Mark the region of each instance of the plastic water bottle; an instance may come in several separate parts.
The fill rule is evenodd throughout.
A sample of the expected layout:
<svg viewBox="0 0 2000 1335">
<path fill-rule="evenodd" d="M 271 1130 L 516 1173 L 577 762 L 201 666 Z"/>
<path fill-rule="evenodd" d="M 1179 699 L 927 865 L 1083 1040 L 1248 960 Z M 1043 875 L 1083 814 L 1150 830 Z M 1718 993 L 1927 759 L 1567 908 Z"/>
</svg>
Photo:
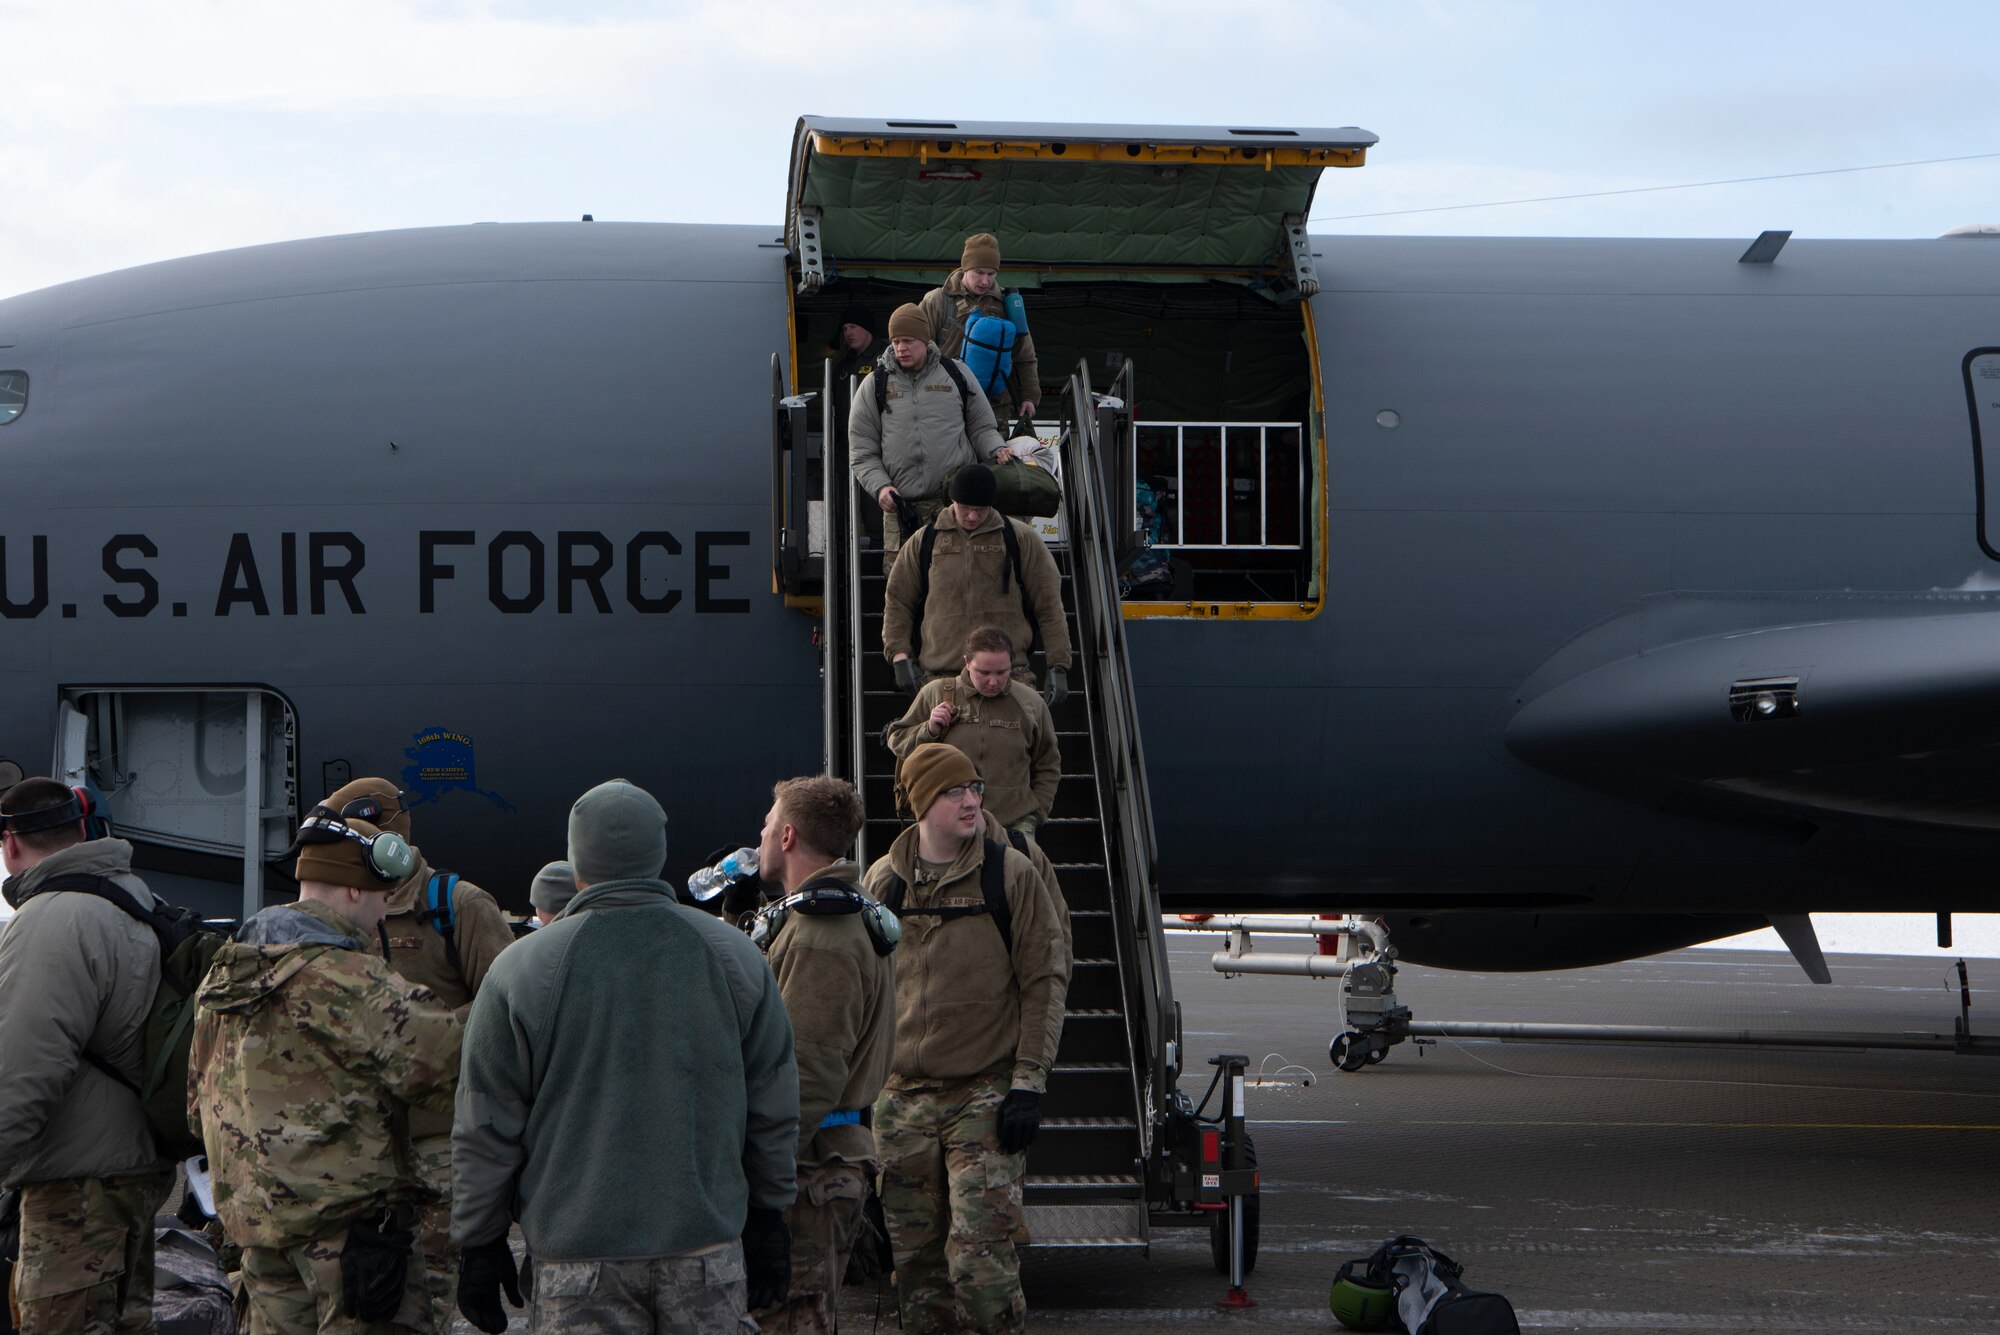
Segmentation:
<svg viewBox="0 0 2000 1335">
<path fill-rule="evenodd" d="M 756 848 L 743 847 L 730 854 L 714 866 L 701 869 L 691 875 L 687 883 L 688 897 L 699 904 L 709 902 L 723 893 L 738 879 L 756 876 L 759 866 L 759 857 Z"/>
<path fill-rule="evenodd" d="M 1011 290 L 1006 293 L 1002 304 L 1007 318 L 1014 326 L 1016 336 L 1023 336 L 1029 332 L 1024 300 L 1018 290 Z"/>
</svg>

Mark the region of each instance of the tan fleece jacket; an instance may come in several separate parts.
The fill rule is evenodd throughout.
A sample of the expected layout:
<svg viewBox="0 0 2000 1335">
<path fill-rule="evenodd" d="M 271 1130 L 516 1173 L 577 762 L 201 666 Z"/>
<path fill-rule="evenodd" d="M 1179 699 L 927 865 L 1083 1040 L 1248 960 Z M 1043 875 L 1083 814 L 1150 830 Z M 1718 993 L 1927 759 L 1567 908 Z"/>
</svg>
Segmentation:
<svg viewBox="0 0 2000 1335">
<path fill-rule="evenodd" d="M 1043 1091 L 1058 1049 L 1072 959 L 1047 883 L 1027 858 L 1010 847 L 1005 849 L 1005 892 L 1012 916 L 1013 949 L 1010 957 L 991 918 L 983 913 L 948 919 L 907 910 L 982 905 L 981 875 L 986 839 L 969 839 L 955 862 L 936 880 L 919 877 L 917 853 L 920 827 L 912 825 L 869 870 L 864 888 L 872 898 L 883 899 L 893 874 L 905 880 L 903 938 L 896 952 L 897 1023 L 892 1072 L 900 1081 L 957 1080 L 984 1074 L 1008 1074 L 1012 1087 Z"/>
<path fill-rule="evenodd" d="M 389 894 L 384 928 L 390 943 L 389 966 L 397 975 L 434 993 L 438 1002 L 464 1018 L 495 957 L 515 939 L 491 894 L 463 878 L 453 887 L 454 933 L 463 972 L 453 968 L 443 936 L 434 924 L 419 917 L 428 907 L 426 887 L 435 870 L 419 852 L 416 870 Z M 413 1140 L 450 1134 L 452 1115 L 413 1107 L 409 1128 Z"/>
<path fill-rule="evenodd" d="M 971 294 L 964 287 L 962 269 L 954 269 L 941 287 L 928 291 L 918 304 L 929 321 L 936 344 L 945 355 L 958 356 L 963 346 L 965 315 L 975 307 L 982 313 L 1006 318 L 1005 289 L 996 284 L 992 292 L 982 297 Z M 1020 402 L 1042 402 L 1037 355 L 1031 334 L 1023 332 L 1012 351 L 1009 379 L 1010 393 L 1004 398 L 1009 414 Z"/>
<path fill-rule="evenodd" d="M 809 1166 L 835 1161 L 872 1164 L 877 1156 L 872 1128 L 857 1123 L 821 1128 L 820 1123 L 831 1112 L 870 1109 L 885 1083 L 894 1044 L 896 1004 L 894 955 L 877 955 L 860 913 L 809 914 L 793 911 L 769 948 L 767 958 L 792 1024 L 799 1079 L 800 1110 L 798 1161 Z M 833 878 L 858 888 L 861 869 L 852 861 L 838 861 L 811 879 Z"/>
<path fill-rule="evenodd" d="M 954 509 L 948 507 L 937 515 L 928 591 L 921 628 L 920 665 L 932 676 L 950 676 L 961 670 L 963 641 L 972 630 L 991 625 L 1004 630 L 1015 645 L 1015 676 L 1026 676 L 1033 630 L 1022 604 L 1020 581 L 1013 579 L 1001 526 L 1012 523 L 1021 556 L 1021 569 L 1043 638 L 1047 665 L 1068 668 L 1072 655 L 1057 566 L 1040 535 L 1024 523 L 991 511 L 971 535 L 960 527 Z M 912 539 L 901 546 L 887 581 L 882 630 L 885 657 L 909 654 L 921 575 L 922 542 Z"/>
<path fill-rule="evenodd" d="M 1053 721 L 1042 697 L 1030 687 L 1011 681 L 1000 695 L 990 699 L 980 694 L 964 670 L 955 678 L 932 680 L 921 689 L 908 711 L 885 731 L 885 741 L 899 760 L 924 742 L 943 741 L 967 754 L 986 783 L 985 811 L 1007 826 L 1016 825 L 1028 817 L 1048 818 L 1060 776 L 1061 764 Z M 930 730 L 929 716 L 939 703 L 949 703 L 958 711 L 953 723 L 940 735 Z"/>
</svg>

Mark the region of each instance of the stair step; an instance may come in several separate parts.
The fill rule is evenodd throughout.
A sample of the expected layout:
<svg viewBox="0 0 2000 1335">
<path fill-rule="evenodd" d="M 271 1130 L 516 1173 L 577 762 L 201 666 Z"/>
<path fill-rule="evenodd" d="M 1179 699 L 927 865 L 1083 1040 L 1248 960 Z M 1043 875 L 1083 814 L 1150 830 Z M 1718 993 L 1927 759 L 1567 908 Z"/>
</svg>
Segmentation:
<svg viewBox="0 0 2000 1335">
<path fill-rule="evenodd" d="M 1073 1194 L 1118 1192 L 1136 1195 L 1144 1188 L 1139 1174 L 1119 1174 L 1028 1175 L 1024 1182 L 1024 1190 L 1029 1193 Z"/>
<path fill-rule="evenodd" d="M 1066 1020 L 1088 1020 L 1123 1019 L 1123 1013 L 1119 1010 L 1107 1008 L 1067 1009 L 1065 1015 Z"/>
<path fill-rule="evenodd" d="M 1040 1125 L 1041 1131 L 1104 1131 L 1137 1130 L 1137 1121 L 1130 1117 L 1069 1117 L 1065 1118 L 1045 1118 Z"/>
<path fill-rule="evenodd" d="M 1129 1070 L 1128 1064 L 1116 1062 L 1091 1062 L 1087 1061 L 1067 1062 L 1057 1061 L 1051 1069 L 1052 1074 L 1121 1074 Z"/>
</svg>

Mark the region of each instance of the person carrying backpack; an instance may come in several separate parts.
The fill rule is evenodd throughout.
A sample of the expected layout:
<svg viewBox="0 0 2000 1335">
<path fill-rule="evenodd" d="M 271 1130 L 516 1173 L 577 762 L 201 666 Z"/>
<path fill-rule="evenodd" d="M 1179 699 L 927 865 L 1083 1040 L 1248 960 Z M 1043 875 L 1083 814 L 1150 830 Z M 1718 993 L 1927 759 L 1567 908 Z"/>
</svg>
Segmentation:
<svg viewBox="0 0 2000 1335">
<path fill-rule="evenodd" d="M 1026 1311 L 1016 1247 L 1028 1235 L 1022 1205 L 1026 1151 L 1040 1128 L 1042 1094 L 1058 1049 L 1072 961 L 1060 905 L 1028 856 L 988 836 L 979 774 L 965 753 L 940 742 L 912 749 L 898 768 L 898 781 L 916 820 L 867 871 L 863 891 L 902 919 L 895 980 L 896 1036 L 887 1083 L 873 1111 L 881 1174 L 881 1200 L 894 1254 L 902 1330 L 907 1335 L 965 1331 L 1011 1332 L 1025 1329 Z"/>
<path fill-rule="evenodd" d="M 939 287 L 928 291 L 919 303 L 942 355 L 960 358 L 982 375 L 996 419 L 1006 423 L 1019 414 L 1032 415 L 1040 396 L 1037 355 L 1021 303 L 999 285 L 1000 246 L 992 233 L 978 233 L 965 238 L 960 264 Z"/>
<path fill-rule="evenodd" d="M 12 1295 L 22 1335 L 85 1330 L 135 1332 L 153 1329 L 154 1216 L 174 1181 L 135 1090 L 144 1083 L 145 1027 L 162 977 L 160 943 L 151 927 L 87 885 L 106 880 L 144 913 L 157 903 L 146 883 L 131 871 L 132 845 L 120 839 L 86 839 L 86 806 L 80 794 L 51 778 L 24 779 L 0 796 L 0 854 L 9 878 L 0 889 L 18 913 L 0 937 L 0 1183 L 20 1190 L 20 1248 Z"/>
<path fill-rule="evenodd" d="M 216 1213 L 230 1240 L 242 1248 L 240 1274 L 252 1331 L 280 1335 L 430 1335 L 435 1325 L 414 1225 L 427 1191 L 409 1144 L 409 1115 L 420 1107 L 437 1112 L 453 1108 L 464 1036 L 464 1022 L 428 990 L 396 976 L 383 961 L 379 940 L 388 894 L 417 861 L 407 842 L 363 819 L 330 814 L 322 806 L 307 815 L 295 846 L 299 899 L 259 910 L 217 954 L 200 988 L 190 1056 L 188 1102 L 198 1112 L 208 1153 Z"/>
<path fill-rule="evenodd" d="M 976 463 L 960 470 L 951 482 L 951 504 L 898 553 L 888 577 L 882 626 L 883 652 L 892 665 L 899 688 L 915 697 L 928 678 L 956 676 L 961 666 L 960 648 L 971 633 L 986 626 L 998 627 L 1012 643 L 1012 678 L 1028 686 L 1035 682 L 1028 655 L 1038 649 L 1044 653 L 1048 672 L 1047 704 L 1053 710 L 1066 700 L 1072 655 L 1057 566 L 1039 533 L 993 508 L 997 486 L 992 470 Z"/>
<path fill-rule="evenodd" d="M 514 939 L 495 899 L 479 886 L 431 865 L 411 837 L 412 818 L 396 785 L 379 776 L 355 779 L 328 796 L 320 811 L 370 822 L 411 843 L 416 859 L 414 869 L 388 892 L 385 918 L 389 968 L 403 979 L 431 990 L 442 1004 L 464 1019 L 496 956 Z M 439 1194 L 420 1210 L 419 1227 L 437 1329 L 447 1331 L 456 1312 L 458 1250 L 449 1239 L 452 1198 L 451 1113 L 411 1108 L 410 1137 L 424 1181 Z"/>
<path fill-rule="evenodd" d="M 1013 458 L 986 400 L 965 364 L 942 355 L 931 341 L 930 324 L 914 304 L 904 304 L 889 319 L 890 347 L 857 391 L 849 419 L 850 467 L 855 480 L 884 513 L 884 551 L 894 552 L 915 522 L 903 513 L 906 506 L 918 522 L 936 513 L 945 503 L 948 480 L 957 468 L 982 460 L 1003 464 Z"/>
</svg>

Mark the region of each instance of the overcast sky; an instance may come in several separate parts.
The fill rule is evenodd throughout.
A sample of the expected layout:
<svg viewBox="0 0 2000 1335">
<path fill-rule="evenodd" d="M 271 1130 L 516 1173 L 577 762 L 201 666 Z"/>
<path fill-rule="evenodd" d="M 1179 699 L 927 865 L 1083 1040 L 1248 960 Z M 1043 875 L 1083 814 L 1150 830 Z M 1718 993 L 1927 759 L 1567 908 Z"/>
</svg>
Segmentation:
<svg viewBox="0 0 2000 1335">
<path fill-rule="evenodd" d="M 222 0 L 0 0 L 0 296 L 119 267 L 206 250 L 329 233 L 487 220 L 614 219 L 779 223 L 791 130 L 798 114 L 1108 122 L 1364 126 L 1382 137 L 1365 169 L 1327 174 L 1315 211 L 1319 231 L 1749 236 L 1784 227 L 1802 236 L 1932 236 L 1959 224 L 2000 222 L 2000 158 L 1589 200 L 1340 220 L 1337 216 L 2000 152 L 1993 3 L 1673 3 L 1283 0 L 1057 4 L 1002 0 L 853 4 L 772 0 L 655 4 L 632 0 L 345 0 L 338 6 Z"/>
</svg>

